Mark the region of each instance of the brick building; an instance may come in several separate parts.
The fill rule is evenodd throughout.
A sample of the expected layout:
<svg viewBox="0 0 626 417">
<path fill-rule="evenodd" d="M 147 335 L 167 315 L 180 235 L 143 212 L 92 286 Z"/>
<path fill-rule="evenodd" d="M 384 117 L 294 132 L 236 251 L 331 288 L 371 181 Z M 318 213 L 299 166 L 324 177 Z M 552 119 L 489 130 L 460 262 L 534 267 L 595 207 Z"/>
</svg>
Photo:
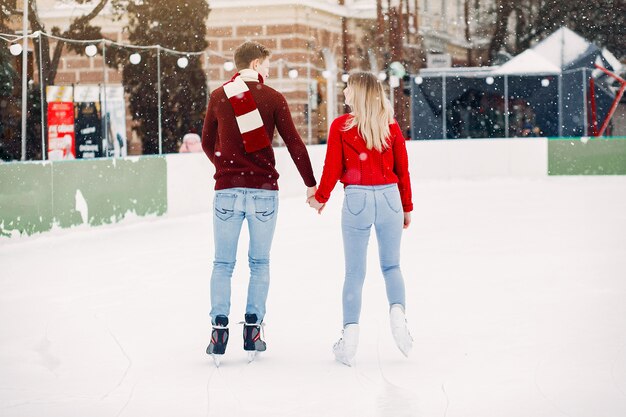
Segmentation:
<svg viewBox="0 0 626 417">
<path fill-rule="evenodd" d="M 389 53 L 389 40 L 378 34 L 376 0 L 209 0 L 211 10 L 207 22 L 207 38 L 209 46 L 204 62 L 210 90 L 222 84 L 232 73 L 227 66 L 236 47 L 245 40 L 256 40 L 268 46 L 273 52 L 269 84 L 287 96 L 295 120 L 305 141 L 315 143 L 325 140 L 329 120 L 344 112 L 341 90 L 343 89 L 342 74 L 352 69 L 364 69 L 380 72 L 398 53 Z M 470 41 L 466 39 L 465 29 L 464 0 L 408 0 L 403 2 L 402 57 L 410 71 L 425 65 L 421 60 L 428 54 L 447 56 L 452 65 L 480 65 L 483 61 L 485 40 L 477 36 Z M 103 67 L 102 57 L 98 55 L 92 58 L 76 55 L 66 50 L 61 58 L 55 84 L 78 84 L 121 83 L 121 71 Z M 54 26 L 66 28 L 71 18 L 83 15 L 93 8 L 93 4 L 83 5 L 55 0 L 38 0 L 39 14 L 48 31 Z M 92 23 L 102 27 L 105 37 L 120 42 L 126 42 L 125 20 L 113 20 L 110 11 L 105 9 Z M 141 153 L 141 138 L 133 137 L 130 128 L 132 122 L 129 116 L 129 153 Z M 481 17 L 478 11 L 472 11 L 472 30 L 476 32 L 481 28 Z M 397 35 L 396 30 L 386 27 L 384 37 Z M 401 96 L 396 108 L 402 110 L 403 105 Z M 385 15 L 388 1 L 381 1 Z M 392 6 L 400 5 L 400 0 L 391 1 Z M 480 4 L 488 4 L 493 0 L 480 0 Z"/>
</svg>

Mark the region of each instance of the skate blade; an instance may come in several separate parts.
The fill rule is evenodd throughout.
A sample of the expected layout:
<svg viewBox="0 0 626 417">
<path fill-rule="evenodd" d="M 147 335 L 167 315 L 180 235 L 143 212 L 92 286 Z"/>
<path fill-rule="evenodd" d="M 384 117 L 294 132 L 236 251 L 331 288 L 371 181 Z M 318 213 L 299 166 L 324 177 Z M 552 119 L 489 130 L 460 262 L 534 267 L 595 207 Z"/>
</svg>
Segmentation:
<svg viewBox="0 0 626 417">
<path fill-rule="evenodd" d="M 335 356 L 336 361 L 349 367 L 353 367 L 354 363 L 354 359 L 350 359 L 340 356 Z"/>
<path fill-rule="evenodd" d="M 392 334 L 394 338 L 396 345 L 403 355 L 408 358 L 413 345 L 413 339 L 411 335 L 404 329 L 392 329 Z"/>
<path fill-rule="evenodd" d="M 257 352 L 255 351 L 250 351 L 247 353 L 248 359 L 248 363 L 250 363 L 254 361 L 256 357 Z"/>
<path fill-rule="evenodd" d="M 211 354 L 213 360 L 216 367 L 219 368 L 221 363 L 221 359 L 220 356 L 222 355 Z"/>
</svg>

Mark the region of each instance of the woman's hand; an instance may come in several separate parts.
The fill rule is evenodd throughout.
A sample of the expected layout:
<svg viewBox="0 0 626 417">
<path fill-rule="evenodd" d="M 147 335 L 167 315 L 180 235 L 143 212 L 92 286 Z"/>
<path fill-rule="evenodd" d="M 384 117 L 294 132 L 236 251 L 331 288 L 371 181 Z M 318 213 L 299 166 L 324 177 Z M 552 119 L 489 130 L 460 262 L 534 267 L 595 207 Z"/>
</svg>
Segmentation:
<svg viewBox="0 0 626 417">
<path fill-rule="evenodd" d="M 314 196 L 312 196 L 307 199 L 307 204 L 318 212 L 320 215 L 325 206 L 325 203 L 321 203 L 316 200 Z"/>
<path fill-rule="evenodd" d="M 409 212 L 404 212 L 404 224 L 403 228 L 406 229 L 408 228 L 411 222 L 411 213 Z"/>
</svg>

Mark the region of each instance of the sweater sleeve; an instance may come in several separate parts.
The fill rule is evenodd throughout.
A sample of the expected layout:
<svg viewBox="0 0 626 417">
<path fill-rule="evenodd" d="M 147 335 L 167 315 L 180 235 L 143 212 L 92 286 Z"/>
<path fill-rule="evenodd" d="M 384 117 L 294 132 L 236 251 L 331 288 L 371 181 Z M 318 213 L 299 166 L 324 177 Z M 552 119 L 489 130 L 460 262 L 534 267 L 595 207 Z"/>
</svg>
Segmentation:
<svg viewBox="0 0 626 417">
<path fill-rule="evenodd" d="M 397 122 L 392 125 L 393 137 L 394 172 L 399 180 L 398 186 L 400 194 L 404 212 L 410 212 L 413 210 L 412 195 L 410 176 L 408 168 L 408 157 L 406 147 L 406 142 L 401 129 Z"/>
<path fill-rule="evenodd" d="M 309 155 L 306 146 L 295 128 L 287 102 L 282 94 L 279 94 L 279 102 L 274 113 L 276 127 L 288 150 L 292 159 L 298 170 L 306 186 L 311 187 L 315 186 L 317 183 L 313 173 Z"/>
<path fill-rule="evenodd" d="M 343 147 L 341 140 L 341 122 L 335 120 L 331 125 L 327 142 L 327 148 L 324 166 L 322 175 L 318 189 L 315 195 L 316 200 L 321 203 L 326 203 L 329 199 L 332 191 L 343 173 L 344 169 Z"/>
<path fill-rule="evenodd" d="M 212 163 L 214 163 L 215 153 L 215 145 L 217 140 L 218 130 L 218 126 L 217 119 L 215 115 L 214 107 L 215 99 L 211 96 L 208 106 L 204 121 L 202 135 L 202 149 Z"/>
</svg>

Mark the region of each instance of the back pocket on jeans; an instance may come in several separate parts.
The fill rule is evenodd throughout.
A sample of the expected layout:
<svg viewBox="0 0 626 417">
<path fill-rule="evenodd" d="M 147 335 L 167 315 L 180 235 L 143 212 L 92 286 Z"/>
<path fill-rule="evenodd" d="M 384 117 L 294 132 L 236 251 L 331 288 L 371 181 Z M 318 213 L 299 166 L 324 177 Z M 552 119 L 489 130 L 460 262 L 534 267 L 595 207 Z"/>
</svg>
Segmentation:
<svg viewBox="0 0 626 417">
<path fill-rule="evenodd" d="M 227 220 L 234 215 L 234 206 L 236 197 L 236 194 L 226 193 L 216 193 L 214 201 L 214 210 L 215 214 L 219 219 L 223 220 Z"/>
<path fill-rule="evenodd" d="M 383 194 L 388 205 L 395 213 L 400 212 L 402 209 L 402 204 L 400 196 L 398 191 L 396 190 L 397 191 L 392 191 L 384 192 Z"/>
<path fill-rule="evenodd" d="M 275 212 L 276 206 L 276 197 L 272 196 L 255 196 L 254 198 L 255 212 L 256 218 L 262 222 L 266 222 L 273 218 Z"/>
<path fill-rule="evenodd" d="M 366 193 L 350 193 L 345 195 L 345 199 L 347 210 L 353 215 L 358 215 L 364 210 L 366 201 Z"/>
</svg>

